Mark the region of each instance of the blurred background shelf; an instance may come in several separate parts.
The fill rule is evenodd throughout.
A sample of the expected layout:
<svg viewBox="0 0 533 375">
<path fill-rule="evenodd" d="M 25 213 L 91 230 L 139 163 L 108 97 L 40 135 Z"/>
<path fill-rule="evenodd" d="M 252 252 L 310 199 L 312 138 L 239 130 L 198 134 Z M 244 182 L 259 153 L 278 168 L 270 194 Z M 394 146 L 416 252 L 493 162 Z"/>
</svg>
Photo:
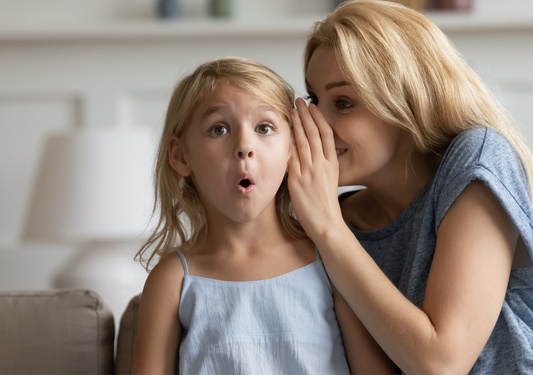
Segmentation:
<svg viewBox="0 0 533 375">
<path fill-rule="evenodd" d="M 137 21 L 133 20 L 122 20 L 111 22 L 92 22 L 70 23 L 72 22 L 17 24 L 0 24 L 0 42 L 37 42 L 111 40 L 169 39 L 208 38 L 242 38 L 284 36 L 306 37 L 314 23 L 325 18 L 327 13 L 312 16 L 271 18 L 258 20 L 253 22 L 244 20 L 184 19 L 168 21 L 150 20 Z M 529 14 L 500 17 L 478 15 L 474 13 L 459 13 L 432 11 L 424 13 L 445 32 L 499 30 L 503 31 L 510 30 L 533 29 L 533 12 Z"/>
</svg>

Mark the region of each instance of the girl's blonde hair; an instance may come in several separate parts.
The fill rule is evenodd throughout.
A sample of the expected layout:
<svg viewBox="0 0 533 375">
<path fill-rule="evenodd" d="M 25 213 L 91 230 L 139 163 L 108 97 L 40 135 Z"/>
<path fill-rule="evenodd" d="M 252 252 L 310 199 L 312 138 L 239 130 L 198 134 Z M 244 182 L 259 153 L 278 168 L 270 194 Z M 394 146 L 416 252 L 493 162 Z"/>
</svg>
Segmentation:
<svg viewBox="0 0 533 375">
<path fill-rule="evenodd" d="M 156 254 L 163 257 L 172 251 L 179 245 L 181 250 L 186 252 L 201 238 L 205 237 L 208 229 L 205 212 L 200 202 L 198 192 L 191 177 L 178 174 L 170 165 L 168 155 L 168 145 L 174 135 L 181 141 L 185 139 L 194 112 L 200 101 L 209 96 L 220 83 L 228 83 L 271 105 L 278 113 L 282 114 L 290 125 L 291 111 L 294 101 L 293 89 L 276 73 L 259 63 L 251 60 L 235 57 L 227 57 L 206 62 L 198 67 L 193 73 L 183 78 L 174 89 L 167 112 L 163 131 L 159 145 L 154 174 L 155 203 L 153 213 L 159 211 L 158 224 L 151 235 L 141 248 L 136 257 L 147 269 Z M 299 222 L 294 218 L 286 177 L 285 177 L 276 195 L 276 209 L 284 229 L 293 238 L 299 239 L 307 237 Z M 148 259 L 142 257 L 148 252 Z"/>
<path fill-rule="evenodd" d="M 358 0 L 345 3 L 323 21 L 316 24 L 307 42 L 304 61 L 304 67 L 306 74 L 312 54 L 320 46 L 334 49 L 337 63 L 346 79 L 352 86 L 369 109 L 388 123 L 404 128 L 412 135 L 416 150 L 423 153 L 436 152 L 449 144 L 455 136 L 465 130 L 476 127 L 489 127 L 504 135 L 514 147 L 522 162 L 530 187 L 530 196 L 533 196 L 532 182 L 533 156 L 526 143 L 486 86 L 467 64 L 444 34 L 424 15 L 396 3 L 376 0 Z"/>
</svg>

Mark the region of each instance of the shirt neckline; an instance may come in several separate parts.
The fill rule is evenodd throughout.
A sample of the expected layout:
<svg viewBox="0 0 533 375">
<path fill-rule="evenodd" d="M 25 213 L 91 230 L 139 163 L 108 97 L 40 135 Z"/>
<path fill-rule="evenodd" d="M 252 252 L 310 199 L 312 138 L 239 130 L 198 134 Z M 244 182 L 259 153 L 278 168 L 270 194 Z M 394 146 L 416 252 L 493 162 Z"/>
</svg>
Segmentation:
<svg viewBox="0 0 533 375">
<path fill-rule="evenodd" d="M 417 209 L 421 201 L 425 199 L 430 188 L 433 184 L 437 173 L 434 173 L 423 188 L 411 202 L 405 210 L 397 217 L 393 221 L 381 228 L 373 231 L 364 231 L 355 228 L 345 221 L 346 224 L 358 239 L 363 240 L 379 240 L 391 236 L 404 226 L 407 221 L 406 218 L 410 217 Z M 339 195 L 339 204 L 343 200 L 358 192 L 356 191 L 352 192 L 349 192 Z"/>
<path fill-rule="evenodd" d="M 290 276 L 290 275 L 314 266 L 318 262 L 322 260 L 317 258 L 315 261 L 306 265 L 283 274 L 270 278 L 257 280 L 237 281 L 224 280 L 206 277 L 200 276 L 192 275 L 188 273 L 183 277 L 188 278 L 196 279 L 212 283 L 222 283 L 230 285 L 242 285 L 256 283 L 266 283 Z"/>
</svg>

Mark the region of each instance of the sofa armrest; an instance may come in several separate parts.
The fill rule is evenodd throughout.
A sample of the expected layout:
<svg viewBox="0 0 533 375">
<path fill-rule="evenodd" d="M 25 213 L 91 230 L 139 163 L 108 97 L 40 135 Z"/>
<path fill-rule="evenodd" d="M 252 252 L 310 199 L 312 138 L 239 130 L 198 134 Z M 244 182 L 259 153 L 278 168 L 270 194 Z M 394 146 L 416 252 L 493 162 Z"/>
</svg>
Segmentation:
<svg viewBox="0 0 533 375">
<path fill-rule="evenodd" d="M 0 374 L 109 374 L 113 372 L 114 322 L 111 311 L 105 304 L 97 293 L 87 290 L 65 290 L 6 292 L 0 292 Z"/>
<path fill-rule="evenodd" d="M 115 374 L 130 374 L 137 336 L 137 329 L 140 303 L 141 299 L 141 295 L 139 294 L 131 299 L 121 319 L 117 345 L 117 352 L 115 364 Z"/>
</svg>

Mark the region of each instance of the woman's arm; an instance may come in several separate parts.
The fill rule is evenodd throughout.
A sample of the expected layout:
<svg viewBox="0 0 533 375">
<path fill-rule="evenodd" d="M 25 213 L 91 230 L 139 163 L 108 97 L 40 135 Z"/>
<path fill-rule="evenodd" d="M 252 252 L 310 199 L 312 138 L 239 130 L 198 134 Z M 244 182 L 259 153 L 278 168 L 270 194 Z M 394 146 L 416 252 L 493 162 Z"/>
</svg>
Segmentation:
<svg viewBox="0 0 533 375">
<path fill-rule="evenodd" d="M 180 338 L 180 324 L 178 318 L 178 312 L 184 273 L 182 265 L 177 253 L 172 253 L 163 259 L 151 272 L 144 286 L 140 308 L 137 339 L 131 374 L 173 374 L 175 370 L 178 346 Z"/>
<path fill-rule="evenodd" d="M 295 143 L 289 169 L 289 187 L 294 208 L 302 225 L 319 250 L 332 281 L 369 332 L 392 360 L 405 372 L 424 373 L 465 373 L 469 371 L 489 338 L 502 307 L 518 235 L 516 228 L 494 195 L 482 182 L 476 181 L 467 186 L 450 208 L 440 226 L 435 253 L 427 285 L 423 308 L 419 309 L 403 296 L 383 273 L 353 235 L 342 219 L 336 193 L 337 169 L 336 154 L 332 133 L 317 108 L 311 105 L 310 112 L 300 104 L 300 117 L 294 117 Z"/>
<path fill-rule="evenodd" d="M 332 283 L 333 294 L 335 306 L 335 311 L 342 334 L 351 374 L 398 374 L 399 370 L 376 342 L 359 320 L 345 300 Z"/>
</svg>

